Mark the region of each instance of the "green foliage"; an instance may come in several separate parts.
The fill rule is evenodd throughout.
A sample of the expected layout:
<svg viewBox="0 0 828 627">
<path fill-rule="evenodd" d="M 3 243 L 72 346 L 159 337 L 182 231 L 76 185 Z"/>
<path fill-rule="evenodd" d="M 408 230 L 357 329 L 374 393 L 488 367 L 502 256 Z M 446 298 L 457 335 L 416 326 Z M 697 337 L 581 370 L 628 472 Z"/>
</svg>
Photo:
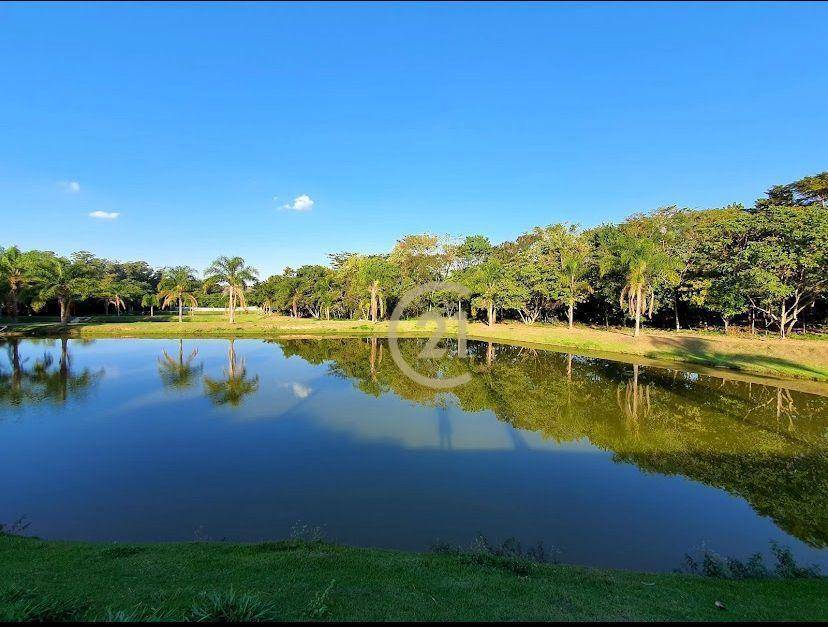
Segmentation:
<svg viewBox="0 0 828 627">
<path fill-rule="evenodd" d="M 452 316 L 460 307 L 493 323 L 500 319 L 518 319 L 528 324 L 565 317 L 571 325 L 576 321 L 609 323 L 626 317 L 635 321 L 636 336 L 644 316 L 657 325 L 670 320 L 680 329 L 679 308 L 690 323 L 724 322 L 749 321 L 753 330 L 758 323 L 786 338 L 803 320 L 814 326 L 826 322 L 828 287 L 828 173 L 822 172 L 785 185 L 776 185 L 750 209 L 737 205 L 699 211 L 669 206 L 634 215 L 619 224 L 608 224 L 584 231 L 568 223 L 533 228 L 511 241 L 494 244 L 482 234 L 453 239 L 428 233 L 403 236 L 387 254 L 330 253 L 330 265 L 305 265 L 259 280 L 257 272 L 240 257 L 219 257 L 206 269 L 204 284 L 199 284 L 191 267 L 183 266 L 156 271 L 143 261 L 119 262 L 99 258 L 83 250 L 66 259 L 47 251 L 22 251 L 13 246 L 0 250 L 0 289 L 10 316 L 58 307 L 65 323 L 74 310 L 127 312 L 155 305 L 151 295 L 158 294 L 161 306 L 178 305 L 180 321 L 185 304 L 227 308 L 233 323 L 237 306 L 259 305 L 265 315 L 280 314 L 318 319 L 345 318 L 378 321 L 386 317 L 400 297 L 413 288 L 429 282 L 449 280 L 463 284 L 473 293 L 462 300 L 448 290 L 428 292 L 409 305 L 404 315 L 415 316 L 437 309 Z"/>
</svg>

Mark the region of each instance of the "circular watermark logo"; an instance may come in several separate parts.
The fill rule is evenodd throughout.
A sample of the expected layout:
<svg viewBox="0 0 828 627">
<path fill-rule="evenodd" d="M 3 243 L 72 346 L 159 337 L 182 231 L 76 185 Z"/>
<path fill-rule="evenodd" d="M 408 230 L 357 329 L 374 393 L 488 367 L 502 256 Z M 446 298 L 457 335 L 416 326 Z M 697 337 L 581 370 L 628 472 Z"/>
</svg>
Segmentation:
<svg viewBox="0 0 828 627">
<path fill-rule="evenodd" d="M 389 348 L 393 359 L 403 373 L 418 384 L 435 389 L 446 390 L 464 384 L 471 380 L 471 374 L 467 372 L 453 377 L 431 377 L 423 375 L 410 365 L 402 355 L 399 345 L 399 325 L 403 312 L 418 299 L 429 293 L 446 292 L 453 294 L 459 299 L 470 297 L 470 292 L 466 287 L 452 282 L 438 281 L 423 284 L 405 292 L 397 303 L 389 321 Z M 440 341 L 447 336 L 447 321 L 452 320 L 433 311 L 429 311 L 415 319 L 415 326 L 433 326 L 425 346 L 417 356 L 423 359 L 441 359 L 446 353 L 446 348 L 439 346 Z M 457 328 L 458 357 L 463 358 L 467 356 L 466 344 L 467 340 L 467 323 L 465 312 L 458 305 Z"/>
</svg>

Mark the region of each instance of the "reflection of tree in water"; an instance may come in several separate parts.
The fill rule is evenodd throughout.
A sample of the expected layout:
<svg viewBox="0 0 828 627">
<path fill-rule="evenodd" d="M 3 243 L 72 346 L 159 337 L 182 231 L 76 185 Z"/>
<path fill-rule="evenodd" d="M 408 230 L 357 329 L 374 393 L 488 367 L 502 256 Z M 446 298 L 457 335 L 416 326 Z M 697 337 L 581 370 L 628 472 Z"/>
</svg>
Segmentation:
<svg viewBox="0 0 828 627">
<path fill-rule="evenodd" d="M 452 450 L 452 427 L 447 406 L 443 405 L 436 408 L 440 449 L 448 450 Z"/>
<path fill-rule="evenodd" d="M 163 356 L 158 358 L 158 366 L 159 374 L 163 383 L 166 387 L 178 389 L 185 389 L 192 386 L 195 382 L 196 378 L 200 376 L 203 370 L 203 362 L 195 365 L 193 363 L 198 354 L 198 349 L 193 349 L 187 357 L 184 357 L 183 340 L 179 338 L 178 353 L 177 358 L 174 358 L 168 354 L 166 350 L 163 351 Z"/>
<path fill-rule="evenodd" d="M 237 359 L 233 339 L 230 339 L 228 350 L 228 365 L 224 372 L 224 378 L 216 379 L 206 376 L 204 378 L 204 386 L 206 395 L 217 405 L 226 405 L 237 406 L 241 404 L 245 397 L 258 391 L 259 379 L 258 375 L 254 377 L 248 376 L 244 358 Z"/>
<path fill-rule="evenodd" d="M 628 430 L 638 437 L 639 418 L 648 418 L 651 408 L 650 393 L 650 384 L 639 385 L 639 375 L 640 365 L 633 364 L 633 376 L 622 385 L 618 384 L 616 395 L 616 402 L 626 418 Z M 571 372 L 568 377 L 571 381 Z"/>
<path fill-rule="evenodd" d="M 380 352 L 369 339 L 279 341 L 286 355 L 298 355 L 315 364 L 328 363 L 333 374 L 352 380 L 361 391 L 377 396 L 388 391 L 416 403 L 438 408 L 450 397 L 466 412 L 491 410 L 502 421 L 562 443 L 586 438 L 594 446 L 613 452 L 616 459 L 656 473 L 682 475 L 743 497 L 761 514 L 771 516 L 778 525 L 803 540 L 819 547 L 828 544 L 828 398 L 772 386 L 684 372 L 502 345 L 491 351 L 488 343 L 468 342 L 470 360 L 455 360 L 452 344 L 443 360 L 417 360 L 423 341 L 400 341 L 402 355 L 425 376 L 472 374 L 471 381 L 447 393 L 420 386 L 406 377 L 389 358 L 381 361 L 370 355 Z M 445 441 L 438 422 L 439 441 Z"/>
<path fill-rule="evenodd" d="M 71 397 L 79 397 L 101 379 L 104 373 L 103 369 L 96 371 L 86 368 L 76 372 L 71 366 L 71 356 L 68 348 L 69 340 L 65 337 L 60 339 L 60 353 L 57 363 L 52 353 L 46 352 L 27 369 L 28 359 L 21 358 L 19 351 L 19 340 L 11 339 L 7 341 L 7 349 L 10 372 L 0 369 L 0 402 L 12 405 L 21 405 L 38 403 L 46 401 L 64 403 Z"/>
<path fill-rule="evenodd" d="M 7 341 L 6 349 L 8 357 L 9 369 L 0 367 L 0 403 L 11 405 L 21 405 L 28 394 L 28 390 L 23 386 L 25 372 L 24 369 L 24 362 L 29 360 L 21 359 L 19 351 L 19 341 L 13 338 Z"/>
</svg>

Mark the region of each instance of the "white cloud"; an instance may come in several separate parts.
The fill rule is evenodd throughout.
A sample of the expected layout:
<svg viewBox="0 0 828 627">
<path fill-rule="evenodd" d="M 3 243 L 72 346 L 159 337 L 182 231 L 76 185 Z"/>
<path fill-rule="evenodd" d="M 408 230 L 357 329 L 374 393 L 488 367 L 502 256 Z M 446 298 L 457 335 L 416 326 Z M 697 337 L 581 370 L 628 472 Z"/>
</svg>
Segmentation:
<svg viewBox="0 0 828 627">
<path fill-rule="evenodd" d="M 310 211 L 315 203 L 308 195 L 304 194 L 295 198 L 293 202 L 281 206 L 281 209 L 302 212 Z"/>
<path fill-rule="evenodd" d="M 65 192 L 73 194 L 80 192 L 80 184 L 76 181 L 62 181 L 58 184 Z"/>
<path fill-rule="evenodd" d="M 304 399 L 308 398 L 313 391 L 311 387 L 298 382 L 294 382 L 290 383 L 283 383 L 279 385 L 282 387 L 288 388 L 295 397 L 299 399 Z"/>
<path fill-rule="evenodd" d="M 92 211 L 94 212 L 88 213 L 89 217 L 97 219 L 112 220 L 118 218 L 120 214 L 119 212 Z"/>
</svg>

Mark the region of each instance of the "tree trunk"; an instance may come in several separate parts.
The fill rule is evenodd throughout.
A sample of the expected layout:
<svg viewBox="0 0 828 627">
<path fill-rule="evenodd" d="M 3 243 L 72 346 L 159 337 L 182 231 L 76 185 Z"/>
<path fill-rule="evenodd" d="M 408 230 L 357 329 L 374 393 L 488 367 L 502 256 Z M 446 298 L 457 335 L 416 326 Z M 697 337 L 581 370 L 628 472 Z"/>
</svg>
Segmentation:
<svg viewBox="0 0 828 627">
<path fill-rule="evenodd" d="M 178 302 L 178 318 L 180 323 L 183 322 L 183 299 L 179 297 Z"/>
<path fill-rule="evenodd" d="M 678 331 L 682 328 L 680 327 L 679 310 L 679 296 L 677 288 L 674 292 L 674 302 L 675 324 L 676 330 Z"/>
<path fill-rule="evenodd" d="M 488 305 L 487 312 L 488 326 L 493 326 L 496 322 L 496 311 L 493 302 Z"/>
<path fill-rule="evenodd" d="M 10 298 L 11 318 L 13 322 L 17 322 L 18 318 L 18 308 L 17 285 L 12 285 L 10 292 Z"/>
<path fill-rule="evenodd" d="M 59 299 L 60 313 L 60 322 L 64 325 L 68 324 L 69 320 L 69 302 L 64 298 Z"/>
<path fill-rule="evenodd" d="M 787 316 L 787 312 L 785 306 L 784 299 L 780 307 L 780 317 L 779 321 L 780 329 L 780 338 L 785 340 L 786 334 Z"/>
<path fill-rule="evenodd" d="M 370 369 L 372 380 L 376 381 L 376 361 L 378 341 L 376 337 L 371 337 L 370 344 Z"/>
<path fill-rule="evenodd" d="M 570 302 L 568 308 L 568 323 L 569 329 L 573 329 L 574 313 L 574 303 Z"/>
<path fill-rule="evenodd" d="M 642 304 L 642 290 L 640 287 L 637 291 L 636 299 L 635 314 L 635 324 L 634 337 L 638 337 L 640 332 L 640 327 Z"/>
<path fill-rule="evenodd" d="M 292 299 L 291 312 L 292 310 L 292 317 L 297 318 L 299 317 L 298 314 L 297 297 L 294 295 Z"/>
<path fill-rule="evenodd" d="M 371 302 L 370 307 L 371 319 L 373 323 L 377 323 L 377 315 L 378 305 L 377 300 L 378 284 L 377 280 L 371 283 Z"/>
<path fill-rule="evenodd" d="M 61 341 L 60 376 L 61 394 L 61 400 L 64 401 L 67 399 L 67 393 L 68 389 L 67 387 L 69 370 L 68 339 L 62 336 Z"/>
<path fill-rule="evenodd" d="M 723 315 L 724 331 L 725 335 L 727 335 L 729 331 L 729 320 L 725 317 Z"/>
<path fill-rule="evenodd" d="M 150 313 L 151 317 L 154 317 L 154 305 L 151 305 L 150 310 L 151 308 L 151 312 Z"/>
</svg>

